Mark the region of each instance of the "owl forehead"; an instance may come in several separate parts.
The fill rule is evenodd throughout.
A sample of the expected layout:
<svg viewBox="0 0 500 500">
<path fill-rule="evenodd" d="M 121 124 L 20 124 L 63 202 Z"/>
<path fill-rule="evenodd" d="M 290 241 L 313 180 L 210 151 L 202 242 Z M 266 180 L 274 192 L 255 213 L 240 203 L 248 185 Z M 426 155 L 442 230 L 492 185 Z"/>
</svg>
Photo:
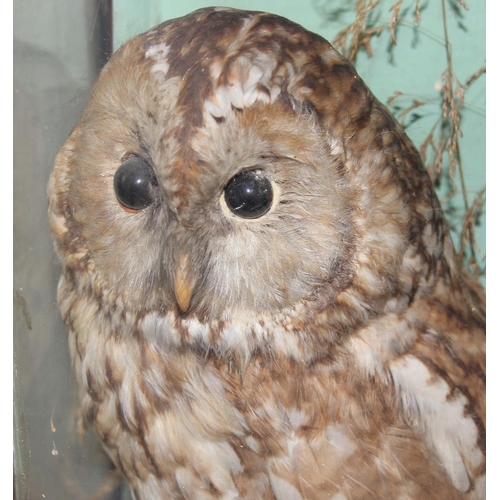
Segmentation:
<svg viewBox="0 0 500 500">
<path fill-rule="evenodd" d="M 164 23 L 144 34 L 142 45 L 144 59 L 159 95 L 158 104 L 168 109 L 164 143 L 168 143 L 176 154 L 169 158 L 169 168 L 162 172 L 168 178 L 164 181 L 174 187 L 172 195 L 175 208 L 180 209 L 187 204 L 193 189 L 198 189 L 204 168 L 200 159 L 206 155 L 200 149 L 201 137 L 216 137 L 219 128 L 236 116 L 244 117 L 245 109 L 262 104 L 287 103 L 293 113 L 293 102 L 304 102 L 313 91 L 307 69 L 308 63 L 318 74 L 318 58 L 325 73 L 328 64 L 341 58 L 322 38 L 285 19 L 270 14 L 217 8 L 202 9 L 182 18 Z"/>
</svg>

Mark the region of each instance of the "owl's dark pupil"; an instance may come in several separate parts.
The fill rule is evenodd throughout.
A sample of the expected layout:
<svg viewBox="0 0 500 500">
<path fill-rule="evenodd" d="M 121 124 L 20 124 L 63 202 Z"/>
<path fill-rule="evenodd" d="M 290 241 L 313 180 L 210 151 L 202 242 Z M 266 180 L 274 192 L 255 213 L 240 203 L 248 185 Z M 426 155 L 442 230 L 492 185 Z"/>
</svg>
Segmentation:
<svg viewBox="0 0 500 500">
<path fill-rule="evenodd" d="M 152 186 L 157 184 L 151 168 L 147 162 L 141 158 L 130 156 L 117 170 L 114 177 L 114 189 L 117 198 L 122 205 L 133 210 L 142 210 L 151 204 L 153 200 Z"/>
<path fill-rule="evenodd" d="M 250 219 L 261 217 L 270 209 L 273 199 L 273 190 L 271 182 L 262 170 L 243 171 L 233 177 L 227 185 L 224 191 L 225 200 L 228 207 L 234 214 L 240 217 Z"/>
</svg>

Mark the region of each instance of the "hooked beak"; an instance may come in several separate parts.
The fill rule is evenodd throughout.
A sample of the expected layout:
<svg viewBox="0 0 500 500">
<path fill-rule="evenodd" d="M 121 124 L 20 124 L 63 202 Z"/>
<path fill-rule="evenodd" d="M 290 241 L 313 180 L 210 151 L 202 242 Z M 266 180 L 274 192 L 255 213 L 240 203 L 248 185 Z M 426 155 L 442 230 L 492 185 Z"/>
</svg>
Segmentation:
<svg viewBox="0 0 500 500">
<path fill-rule="evenodd" d="M 174 278 L 174 291 L 176 299 L 180 309 L 185 313 L 189 308 L 193 293 L 196 281 L 191 277 L 190 273 L 189 258 L 185 253 L 180 254 Z"/>
</svg>

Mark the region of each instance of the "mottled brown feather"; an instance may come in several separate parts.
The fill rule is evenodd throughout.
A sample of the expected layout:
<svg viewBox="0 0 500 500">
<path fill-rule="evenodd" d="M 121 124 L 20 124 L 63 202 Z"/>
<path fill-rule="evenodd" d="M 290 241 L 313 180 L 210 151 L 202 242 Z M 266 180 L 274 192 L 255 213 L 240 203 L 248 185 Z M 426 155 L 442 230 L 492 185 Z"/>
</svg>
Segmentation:
<svg viewBox="0 0 500 500">
<path fill-rule="evenodd" d="M 58 293 L 61 313 L 68 329 L 70 353 L 79 386 L 83 413 L 138 499 L 381 499 L 485 499 L 485 293 L 460 269 L 435 191 L 415 148 L 386 108 L 373 96 L 350 63 L 338 54 L 324 39 L 283 18 L 269 14 L 211 7 L 164 23 L 136 37 L 119 49 L 102 71 L 83 116 L 58 155 L 49 184 L 49 217 L 62 270 Z M 269 211 L 254 219 L 239 218 L 228 205 L 224 193 L 229 181 L 241 172 L 257 169 L 271 182 L 273 198 Z M 143 209 L 126 209 L 114 189 L 114 174 L 129 158 L 138 158 L 151 171 L 150 199 Z M 180 269 L 191 293 L 176 303 L 176 280 Z"/>
</svg>

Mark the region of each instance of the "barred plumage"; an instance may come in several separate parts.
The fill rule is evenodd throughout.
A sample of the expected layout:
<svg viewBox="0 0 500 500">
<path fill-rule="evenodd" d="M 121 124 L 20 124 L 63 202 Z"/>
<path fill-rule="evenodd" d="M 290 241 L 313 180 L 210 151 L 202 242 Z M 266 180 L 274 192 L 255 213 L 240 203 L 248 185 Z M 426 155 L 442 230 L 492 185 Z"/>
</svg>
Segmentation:
<svg viewBox="0 0 500 500">
<path fill-rule="evenodd" d="M 49 187 L 49 216 L 63 270 L 58 290 L 60 309 L 69 331 L 69 345 L 85 415 L 138 499 L 354 499 L 377 498 L 479 499 L 485 497 L 485 297 L 460 269 L 433 186 L 413 145 L 387 110 L 373 96 L 350 64 L 320 37 L 287 20 L 270 14 L 210 7 L 164 23 L 123 45 L 103 69 L 84 115 L 57 157 Z M 227 195 L 232 181 L 236 194 Z"/>
</svg>

